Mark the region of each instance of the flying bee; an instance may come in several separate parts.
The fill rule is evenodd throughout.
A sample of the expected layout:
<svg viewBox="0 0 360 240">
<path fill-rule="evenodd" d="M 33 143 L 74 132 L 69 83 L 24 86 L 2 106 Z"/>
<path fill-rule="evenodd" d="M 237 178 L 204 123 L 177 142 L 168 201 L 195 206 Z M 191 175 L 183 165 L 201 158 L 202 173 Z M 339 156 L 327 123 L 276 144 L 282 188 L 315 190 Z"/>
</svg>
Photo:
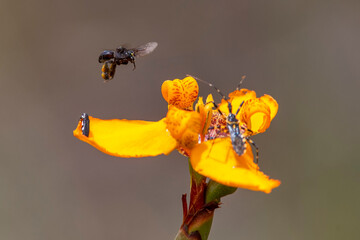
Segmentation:
<svg viewBox="0 0 360 240">
<path fill-rule="evenodd" d="M 228 104 L 228 109 L 229 113 L 226 118 L 214 101 L 212 103 L 217 110 L 220 116 L 226 119 L 226 127 L 227 133 L 225 136 L 230 136 L 231 142 L 233 149 L 238 156 L 242 156 L 245 152 L 247 147 L 247 141 L 251 143 L 254 147 L 256 151 L 256 163 L 258 163 L 259 155 L 259 149 L 253 140 L 251 140 L 249 136 L 245 135 L 246 132 L 253 132 L 245 126 L 240 126 L 240 121 L 235 117 L 240 111 L 245 101 L 242 102 L 236 112 L 237 113 L 232 113 L 232 105 L 223 93 L 215 86 L 211 83 L 205 81 L 196 77 L 190 75 L 186 75 L 192 77 L 197 80 L 208 85 L 209 86 L 214 88 L 217 92 Z M 241 80 L 236 90 L 238 90 L 242 82 L 245 78 L 245 75 Z M 219 137 L 224 137 L 224 132 L 220 132 Z M 210 139 L 216 138 L 216 136 L 213 138 L 211 137 Z"/>
<path fill-rule="evenodd" d="M 158 44 L 157 42 L 150 42 L 143 45 L 139 46 L 135 48 L 129 49 L 121 46 L 115 49 L 115 51 L 109 50 L 104 51 L 100 54 L 99 59 L 99 63 L 103 63 L 102 70 L 102 78 L 107 81 L 112 79 L 115 75 L 116 65 L 127 65 L 129 62 L 133 64 L 133 70 L 135 70 L 136 66 L 135 62 L 135 58 L 147 55 L 154 51 Z"/>
</svg>

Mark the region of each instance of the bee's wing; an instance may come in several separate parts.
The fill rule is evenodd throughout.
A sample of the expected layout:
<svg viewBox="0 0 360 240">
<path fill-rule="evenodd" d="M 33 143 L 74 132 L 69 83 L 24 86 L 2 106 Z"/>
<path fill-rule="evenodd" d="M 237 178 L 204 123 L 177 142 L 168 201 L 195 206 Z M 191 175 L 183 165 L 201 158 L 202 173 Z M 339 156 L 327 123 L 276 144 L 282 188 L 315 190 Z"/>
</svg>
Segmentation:
<svg viewBox="0 0 360 240">
<path fill-rule="evenodd" d="M 153 52 L 158 45 L 158 43 L 156 42 L 150 42 L 140 46 L 133 49 L 132 49 L 134 52 L 136 57 L 140 56 L 144 56 Z"/>
</svg>

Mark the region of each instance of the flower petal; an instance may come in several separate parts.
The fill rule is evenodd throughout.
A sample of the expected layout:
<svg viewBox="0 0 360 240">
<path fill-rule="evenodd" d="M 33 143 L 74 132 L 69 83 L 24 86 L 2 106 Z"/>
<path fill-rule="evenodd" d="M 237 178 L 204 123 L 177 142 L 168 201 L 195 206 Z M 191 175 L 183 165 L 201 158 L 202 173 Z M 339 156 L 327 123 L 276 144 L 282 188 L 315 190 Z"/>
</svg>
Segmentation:
<svg viewBox="0 0 360 240">
<path fill-rule="evenodd" d="M 166 119 L 167 128 L 171 134 L 171 136 L 177 140 L 181 146 L 187 149 L 191 149 L 194 145 L 198 143 L 199 139 L 199 134 L 201 133 L 203 126 L 202 127 L 203 122 L 200 113 L 193 111 L 189 111 L 183 110 L 173 106 L 170 106 L 168 112 Z"/>
<path fill-rule="evenodd" d="M 214 102 L 211 94 L 209 94 L 206 100 L 206 105 L 204 104 L 203 99 L 202 97 L 199 97 L 198 101 L 195 107 L 195 111 L 200 113 L 201 118 L 201 122 L 202 130 L 200 134 L 201 138 L 201 141 L 204 141 L 205 135 L 206 134 L 211 123 L 211 119 L 213 111 L 214 104 L 212 103 Z"/>
<path fill-rule="evenodd" d="M 235 113 L 238 109 L 241 103 L 244 102 L 245 102 L 250 99 L 254 99 L 256 98 L 256 94 L 255 91 L 250 90 L 246 89 L 239 89 L 241 90 L 236 90 L 229 94 L 229 100 L 228 100 L 231 104 L 233 113 Z M 220 111 L 226 114 L 229 114 L 228 106 L 228 102 L 223 99 L 220 105 L 219 106 Z"/>
<path fill-rule="evenodd" d="M 169 105 L 173 105 L 181 109 L 191 109 L 192 105 L 195 101 L 198 95 L 199 89 L 198 85 L 195 79 L 191 77 L 187 77 L 182 80 L 178 79 L 174 79 L 173 81 L 168 80 L 163 83 L 161 89 L 163 97 L 167 101 Z"/>
<path fill-rule="evenodd" d="M 99 150 L 110 155 L 121 157 L 137 157 L 156 156 L 162 154 L 168 154 L 177 147 L 176 139 L 172 138 L 170 134 L 166 129 L 165 118 L 157 122 L 130 120 L 121 120 L 117 119 L 107 120 L 103 120 L 89 116 L 90 124 L 90 130 L 89 137 L 83 136 L 81 128 L 81 120 L 77 127 L 73 132 L 74 136 L 85 142 L 86 142 L 93 146 Z"/>
<path fill-rule="evenodd" d="M 252 90 L 244 89 L 239 89 L 241 90 L 236 90 L 232 92 L 228 95 L 231 101 L 235 98 L 243 98 L 243 102 L 244 101 L 248 99 L 251 99 L 256 98 L 256 92 Z"/>
<path fill-rule="evenodd" d="M 246 124 L 247 128 L 251 130 L 253 134 L 262 133 L 260 132 L 265 132 L 266 130 L 270 125 L 271 120 L 270 117 L 270 109 L 267 104 L 266 104 L 258 98 L 254 99 L 251 99 L 245 102 L 240 112 L 240 117 L 241 115 L 240 121 Z"/>
<path fill-rule="evenodd" d="M 264 96 L 260 97 L 260 100 L 264 102 L 270 109 L 270 111 L 271 117 L 270 115 L 271 120 L 276 116 L 278 109 L 278 104 L 276 100 L 272 97 L 269 95 L 265 94 Z"/>
<path fill-rule="evenodd" d="M 253 156 L 250 144 L 247 144 L 247 150 L 242 156 L 238 156 L 233 150 L 231 143 L 230 138 L 220 138 L 201 143 L 191 150 L 191 163 L 195 171 L 224 185 L 258 191 L 262 191 L 266 193 L 270 193 L 272 189 L 280 185 L 280 181 L 271 179 L 263 173 L 259 171 L 259 167 L 253 161 Z"/>
</svg>

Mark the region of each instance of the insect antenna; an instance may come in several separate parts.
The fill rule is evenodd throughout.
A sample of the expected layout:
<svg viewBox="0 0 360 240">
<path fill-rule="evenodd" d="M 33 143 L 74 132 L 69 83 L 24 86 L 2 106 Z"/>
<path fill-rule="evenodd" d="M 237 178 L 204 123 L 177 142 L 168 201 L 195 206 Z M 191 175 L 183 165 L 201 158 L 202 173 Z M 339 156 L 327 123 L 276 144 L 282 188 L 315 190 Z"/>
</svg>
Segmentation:
<svg viewBox="0 0 360 240">
<path fill-rule="evenodd" d="M 222 98 L 223 99 L 228 102 L 229 113 L 233 112 L 232 111 L 232 106 L 231 104 L 226 97 L 220 90 L 220 89 L 215 86 L 215 85 L 211 83 L 194 76 L 188 74 L 185 76 L 189 77 L 193 77 L 192 78 L 196 79 L 196 80 L 208 85 L 208 86 L 213 87 Z M 215 102 L 213 102 L 215 101 L 211 102 L 217 110 L 218 111 L 220 115 L 224 116 L 224 115 L 220 110 Z"/>
<path fill-rule="evenodd" d="M 240 90 L 240 87 L 242 83 L 246 78 L 246 75 L 243 75 L 241 78 L 241 79 L 236 89 L 236 90 Z"/>
<path fill-rule="evenodd" d="M 218 88 L 214 85 L 213 84 L 199 78 L 188 74 L 185 76 L 191 77 L 197 80 L 198 81 L 199 81 L 210 86 L 211 87 L 213 87 L 219 94 L 220 96 L 221 94 L 222 99 L 226 100 L 228 103 L 228 100 L 225 95 L 221 92 L 219 88 Z"/>
<path fill-rule="evenodd" d="M 243 100 L 235 114 L 235 117 L 239 112 L 240 110 L 244 103 L 244 102 Z"/>
</svg>

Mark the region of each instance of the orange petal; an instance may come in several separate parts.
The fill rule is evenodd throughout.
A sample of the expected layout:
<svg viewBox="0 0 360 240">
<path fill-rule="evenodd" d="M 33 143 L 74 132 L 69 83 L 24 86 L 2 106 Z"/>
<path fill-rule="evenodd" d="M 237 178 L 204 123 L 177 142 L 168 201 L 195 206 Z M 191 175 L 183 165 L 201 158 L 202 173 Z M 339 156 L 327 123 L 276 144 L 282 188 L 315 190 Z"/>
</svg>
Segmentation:
<svg viewBox="0 0 360 240">
<path fill-rule="evenodd" d="M 209 94 L 206 100 L 206 105 L 204 104 L 203 99 L 202 97 L 199 97 L 198 101 L 195 107 L 195 110 L 200 113 L 201 118 L 201 122 L 202 130 L 200 134 L 201 136 L 201 141 L 203 141 L 207 132 L 208 129 L 211 123 L 211 119 L 213 111 L 212 107 L 213 108 L 214 107 L 213 102 L 212 96 L 213 95 Z"/>
<path fill-rule="evenodd" d="M 204 111 L 205 103 L 204 105 L 203 98 L 201 97 L 199 97 L 194 109 L 195 109 L 195 111 L 200 113 Z"/>
<path fill-rule="evenodd" d="M 209 94 L 206 99 L 206 104 L 213 102 L 214 102 L 214 100 L 212 94 Z"/>
<path fill-rule="evenodd" d="M 190 109 L 195 101 L 198 95 L 199 89 L 198 85 L 195 79 L 191 77 L 187 77 L 182 80 L 178 79 L 173 80 L 173 81 L 168 80 L 163 83 L 161 88 L 162 94 L 164 98 L 168 103 L 169 105 L 173 105 L 181 109 Z"/>
<path fill-rule="evenodd" d="M 199 135 L 202 130 L 202 118 L 199 112 L 192 111 L 188 111 L 177 108 L 173 106 L 170 106 L 166 119 L 167 128 L 170 132 L 171 136 L 177 140 L 181 146 L 187 149 L 191 149 L 194 145 L 198 143 L 199 139 Z"/>
<path fill-rule="evenodd" d="M 245 89 L 239 89 L 241 90 L 236 90 L 232 92 L 228 95 L 230 99 L 231 102 L 234 98 L 244 98 L 244 101 L 248 99 L 256 98 L 256 92 L 251 90 Z"/>
<path fill-rule="evenodd" d="M 191 158 L 190 158 L 192 166 L 197 172 L 218 182 L 224 185 L 258 191 L 262 191 L 266 193 L 270 193 L 272 189 L 280 185 L 280 181 L 278 180 L 271 179 L 263 173 L 259 171 L 259 167 L 253 161 L 253 156 L 251 146 L 247 142 L 247 150 L 242 156 L 238 156 L 234 151 L 231 143 L 230 138 L 217 138 L 219 139 L 212 140 L 196 145 L 191 151 Z"/>
<path fill-rule="evenodd" d="M 211 123 L 211 121 L 213 114 L 214 110 L 213 109 L 214 105 L 214 101 L 212 96 L 213 95 L 209 94 L 206 100 L 206 103 L 204 107 L 204 112 L 205 122 L 202 133 L 202 137 L 206 134 L 209 127 Z M 203 142 L 203 139 L 202 140 Z"/>
<path fill-rule="evenodd" d="M 77 127 L 73 132 L 74 136 L 85 142 L 86 142 L 93 146 L 99 150 L 110 155 L 121 157 L 137 157 L 156 156 L 162 154 L 168 154 L 177 147 L 176 139 L 172 138 L 170 134 L 166 129 L 165 118 L 157 122 L 130 120 L 120 120 L 116 119 L 108 120 L 102 120 L 89 116 L 90 124 L 90 130 L 89 137 L 82 135 L 81 124 L 80 120 Z"/>
<path fill-rule="evenodd" d="M 276 100 L 269 95 L 265 94 L 264 96 L 260 97 L 260 100 L 264 102 L 270 109 L 270 113 L 271 117 L 270 115 L 271 120 L 276 116 L 278 109 L 278 104 Z"/>
<path fill-rule="evenodd" d="M 222 99 L 220 104 L 218 105 L 218 109 L 223 113 L 227 115 L 229 114 L 228 103 L 226 100 Z"/>
<path fill-rule="evenodd" d="M 246 89 L 239 89 L 241 90 L 236 90 L 229 94 L 229 101 L 231 104 L 233 114 L 234 112 L 235 114 L 239 107 L 242 102 L 245 102 L 250 99 L 254 99 L 256 98 L 256 94 L 255 91 L 250 90 Z M 224 100 L 223 99 L 221 103 L 219 106 L 220 111 L 224 112 L 225 114 L 229 114 L 228 107 L 228 102 Z"/>
<path fill-rule="evenodd" d="M 247 125 L 248 130 L 249 129 L 255 134 L 262 132 L 265 132 L 266 130 L 270 125 L 271 120 L 270 117 L 270 109 L 267 104 L 266 104 L 258 98 L 254 99 L 251 99 L 245 102 L 240 112 L 240 120 Z"/>
</svg>

